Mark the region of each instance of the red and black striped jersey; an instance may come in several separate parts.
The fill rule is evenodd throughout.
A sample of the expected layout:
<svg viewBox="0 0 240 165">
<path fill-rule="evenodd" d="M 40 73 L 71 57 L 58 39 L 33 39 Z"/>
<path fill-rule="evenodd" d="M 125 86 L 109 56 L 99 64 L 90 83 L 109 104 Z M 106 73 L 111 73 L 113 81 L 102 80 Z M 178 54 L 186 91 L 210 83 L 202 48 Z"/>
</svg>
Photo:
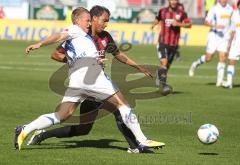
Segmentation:
<svg viewBox="0 0 240 165">
<path fill-rule="evenodd" d="M 119 50 L 115 42 L 110 34 L 106 31 L 102 31 L 102 32 L 97 34 L 95 38 L 94 36 L 93 39 L 97 48 L 97 50 L 101 53 L 99 54 L 105 56 L 105 53 L 112 53 L 110 54 L 115 55 L 119 53 Z"/>
<path fill-rule="evenodd" d="M 178 10 L 180 9 L 173 10 L 168 7 L 167 7 L 160 9 L 160 10 L 156 18 L 160 23 L 161 29 L 159 38 L 159 42 L 166 45 L 171 46 L 177 46 L 179 41 L 180 35 L 180 27 L 178 26 L 176 27 L 172 26 L 173 21 L 175 20 L 179 22 L 183 22 L 188 23 L 190 22 L 190 20 L 184 10 Z"/>
</svg>

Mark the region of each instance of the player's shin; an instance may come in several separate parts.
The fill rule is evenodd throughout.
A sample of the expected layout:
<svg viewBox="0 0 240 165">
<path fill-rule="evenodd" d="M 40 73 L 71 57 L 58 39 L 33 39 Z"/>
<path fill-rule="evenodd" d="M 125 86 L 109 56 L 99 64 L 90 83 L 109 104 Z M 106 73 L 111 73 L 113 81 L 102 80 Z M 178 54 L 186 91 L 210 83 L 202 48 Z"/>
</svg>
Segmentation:
<svg viewBox="0 0 240 165">
<path fill-rule="evenodd" d="M 146 141 L 147 139 L 143 133 L 140 127 L 140 125 L 138 121 L 137 117 L 133 112 L 129 106 L 123 105 L 118 108 L 120 112 L 122 119 L 125 124 L 132 132 L 136 138 L 140 143 Z"/>
<path fill-rule="evenodd" d="M 26 125 L 25 124 L 24 131 L 26 135 L 26 136 L 33 131 L 39 129 L 43 129 L 51 126 L 52 125 L 60 123 L 60 121 L 56 115 L 55 113 L 50 113 L 52 114 L 48 114 L 42 115 L 35 120 L 30 123 Z"/>
<path fill-rule="evenodd" d="M 235 68 L 234 65 L 228 65 L 227 70 L 227 85 L 231 87 L 233 83 L 233 76 L 235 72 Z"/>
<path fill-rule="evenodd" d="M 195 62 L 195 68 L 204 63 L 206 63 L 206 57 L 207 56 L 203 55 Z"/>
<path fill-rule="evenodd" d="M 221 86 L 223 81 L 225 68 L 225 63 L 221 62 L 219 62 L 217 66 L 217 81 L 216 86 Z"/>
<path fill-rule="evenodd" d="M 157 75 L 158 73 L 159 82 L 160 86 L 162 84 L 166 84 L 167 78 L 167 67 L 166 67 L 162 66 L 164 67 L 159 67 L 158 70 Z"/>
</svg>

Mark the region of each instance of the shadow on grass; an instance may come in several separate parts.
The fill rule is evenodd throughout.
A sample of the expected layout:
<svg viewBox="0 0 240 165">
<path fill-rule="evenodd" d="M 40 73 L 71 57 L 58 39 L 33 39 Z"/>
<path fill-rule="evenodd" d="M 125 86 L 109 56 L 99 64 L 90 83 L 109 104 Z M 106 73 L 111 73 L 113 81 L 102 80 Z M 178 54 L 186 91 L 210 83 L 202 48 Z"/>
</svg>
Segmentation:
<svg viewBox="0 0 240 165">
<path fill-rule="evenodd" d="M 176 95 L 174 94 L 184 94 L 184 92 L 178 91 L 174 91 L 170 94 Z"/>
<path fill-rule="evenodd" d="M 59 143 L 44 143 L 40 145 L 36 145 L 31 147 L 32 148 L 24 148 L 24 150 L 47 149 L 65 149 L 82 148 L 86 148 L 84 147 L 91 148 L 109 149 L 114 149 L 118 150 L 127 151 L 127 148 L 118 146 L 111 145 L 112 142 L 124 142 L 122 141 L 121 141 L 113 139 L 101 139 L 97 140 L 84 140 L 80 141 L 74 140 L 66 141 L 62 141 Z M 142 153 L 147 154 L 164 154 L 162 153 L 155 153 L 155 152 L 151 150 L 147 150 Z"/>
<path fill-rule="evenodd" d="M 216 86 L 216 83 L 214 82 L 209 82 L 211 83 L 207 83 L 207 85 L 212 86 Z"/>
<path fill-rule="evenodd" d="M 232 88 L 240 88 L 240 84 L 236 84 L 232 86 L 234 87 Z M 207 83 L 207 85 L 212 86 L 216 86 L 216 83 Z M 224 88 L 223 86 L 222 88 Z"/>
<path fill-rule="evenodd" d="M 200 155 L 215 156 L 220 155 L 217 153 L 205 152 L 203 153 L 197 153 Z"/>
</svg>

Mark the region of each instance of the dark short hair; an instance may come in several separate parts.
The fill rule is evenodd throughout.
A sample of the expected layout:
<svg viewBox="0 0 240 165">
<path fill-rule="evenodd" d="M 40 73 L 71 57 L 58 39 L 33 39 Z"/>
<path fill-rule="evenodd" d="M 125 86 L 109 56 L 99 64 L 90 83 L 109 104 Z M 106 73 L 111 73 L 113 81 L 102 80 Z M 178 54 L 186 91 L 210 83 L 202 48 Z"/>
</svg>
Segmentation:
<svg viewBox="0 0 240 165">
<path fill-rule="evenodd" d="M 238 7 L 240 4 L 240 0 L 238 0 L 237 5 Z"/>
<path fill-rule="evenodd" d="M 95 16 L 99 17 L 100 16 L 105 12 L 110 16 L 110 12 L 107 8 L 103 6 L 96 5 L 92 7 L 90 11 L 90 13 L 91 17 Z"/>
<path fill-rule="evenodd" d="M 72 11 L 71 20 L 72 18 L 72 23 L 75 24 L 76 24 L 76 22 L 77 18 L 82 17 L 80 16 L 84 13 L 88 13 L 89 15 L 89 11 L 86 9 L 82 7 L 79 7 L 75 9 Z"/>
</svg>

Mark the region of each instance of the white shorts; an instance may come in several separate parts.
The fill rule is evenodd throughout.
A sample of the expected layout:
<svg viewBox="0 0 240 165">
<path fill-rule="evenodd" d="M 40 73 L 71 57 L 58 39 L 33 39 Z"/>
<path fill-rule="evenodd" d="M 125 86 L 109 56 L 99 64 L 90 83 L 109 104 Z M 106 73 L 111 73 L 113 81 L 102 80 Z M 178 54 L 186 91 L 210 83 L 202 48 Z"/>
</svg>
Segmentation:
<svg viewBox="0 0 240 165">
<path fill-rule="evenodd" d="M 223 52 L 227 52 L 227 50 L 228 40 L 226 38 L 222 38 L 218 36 L 218 35 L 213 32 L 209 32 L 208 37 L 207 45 L 206 50 L 206 52 L 210 54 L 214 54 L 216 52 L 214 51 Z"/>
<path fill-rule="evenodd" d="M 106 75 L 102 69 L 98 72 L 94 72 L 86 74 L 88 70 L 88 68 L 86 67 L 84 68 L 79 69 L 71 74 L 69 78 L 69 84 L 68 89 L 67 89 L 63 98 L 62 102 L 81 102 L 85 100 L 85 99 L 89 97 L 93 98 L 98 101 L 104 100 L 111 96 L 120 90 L 112 83 L 112 82 L 110 78 Z"/>
<path fill-rule="evenodd" d="M 231 47 L 229 53 L 228 59 L 233 60 L 240 60 L 240 43 L 232 42 Z"/>
</svg>

